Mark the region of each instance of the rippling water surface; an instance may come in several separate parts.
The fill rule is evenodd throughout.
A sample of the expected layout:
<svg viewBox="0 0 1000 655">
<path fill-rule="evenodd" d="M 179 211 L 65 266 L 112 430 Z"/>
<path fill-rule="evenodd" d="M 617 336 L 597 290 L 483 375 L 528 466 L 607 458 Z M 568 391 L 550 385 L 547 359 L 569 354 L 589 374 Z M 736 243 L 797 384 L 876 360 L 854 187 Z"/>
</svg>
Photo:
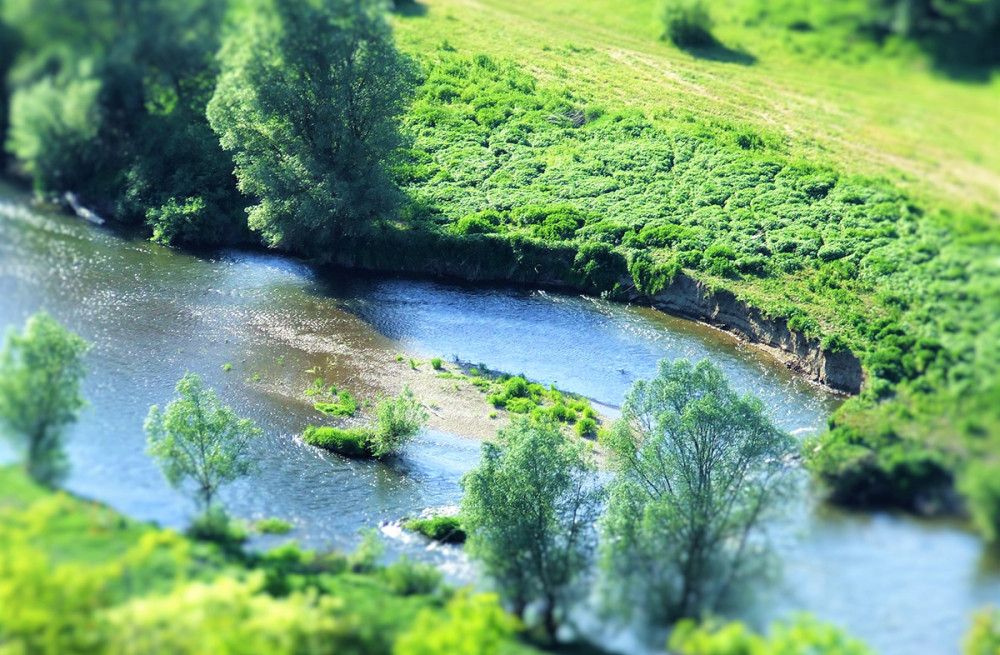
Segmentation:
<svg viewBox="0 0 1000 655">
<path fill-rule="evenodd" d="M 281 392 L 301 388 L 312 378 L 305 371 L 321 367 L 333 383 L 364 387 L 371 353 L 402 351 L 479 363 L 581 393 L 610 406 L 618 405 L 634 380 L 653 375 L 659 358 L 711 359 L 723 367 L 737 388 L 762 396 L 779 425 L 800 436 L 820 429 L 840 400 L 796 378 L 770 358 L 711 329 L 645 309 L 550 293 L 386 278 L 339 275 L 322 280 L 293 259 L 234 251 L 200 259 L 90 226 L 74 219 L 32 209 L 20 193 L 0 186 L 0 325 L 20 325 L 30 313 L 43 308 L 95 344 L 84 392 L 91 405 L 71 432 L 72 491 L 107 502 L 129 515 L 180 528 L 191 516 L 189 501 L 169 488 L 144 452 L 143 420 L 150 405 L 170 400 L 176 380 L 187 371 L 198 372 L 231 405 L 263 426 L 266 435 L 257 446 L 260 469 L 222 494 L 233 513 L 246 518 L 280 515 L 295 522 L 294 538 L 311 547 L 349 548 L 357 541 L 357 529 L 458 502 L 460 475 L 474 465 L 480 448 L 473 439 L 426 430 L 401 460 L 388 464 L 351 461 L 307 447 L 295 436 L 314 416 L 308 405 Z M 1000 600 L 1000 566 L 976 537 L 950 522 L 923 522 L 893 515 L 849 515 L 807 500 L 796 503 L 791 521 L 775 537 L 784 561 L 784 580 L 759 601 L 755 617 L 761 621 L 800 608 L 844 625 L 886 654 L 955 653 L 972 608 Z M 455 548 L 429 548 L 418 538 L 392 537 L 391 548 L 444 565 L 456 580 L 470 580 L 471 570 Z M 278 538 L 262 537 L 262 547 Z"/>
</svg>

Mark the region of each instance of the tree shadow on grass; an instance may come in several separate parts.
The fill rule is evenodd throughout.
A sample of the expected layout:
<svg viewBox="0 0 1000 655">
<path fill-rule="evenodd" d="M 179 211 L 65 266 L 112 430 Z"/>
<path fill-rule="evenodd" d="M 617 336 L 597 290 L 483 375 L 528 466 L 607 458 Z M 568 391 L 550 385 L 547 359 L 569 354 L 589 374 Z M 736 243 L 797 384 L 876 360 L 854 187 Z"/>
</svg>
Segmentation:
<svg viewBox="0 0 1000 655">
<path fill-rule="evenodd" d="M 713 39 L 711 43 L 695 46 L 691 46 L 680 48 L 685 52 L 697 58 L 710 61 L 735 64 L 745 66 L 753 65 L 757 62 L 757 58 L 753 55 L 743 51 L 730 48 L 721 43 Z"/>
<path fill-rule="evenodd" d="M 428 6 L 416 0 L 395 0 L 392 12 L 403 17 L 421 17 L 426 15 Z"/>
</svg>

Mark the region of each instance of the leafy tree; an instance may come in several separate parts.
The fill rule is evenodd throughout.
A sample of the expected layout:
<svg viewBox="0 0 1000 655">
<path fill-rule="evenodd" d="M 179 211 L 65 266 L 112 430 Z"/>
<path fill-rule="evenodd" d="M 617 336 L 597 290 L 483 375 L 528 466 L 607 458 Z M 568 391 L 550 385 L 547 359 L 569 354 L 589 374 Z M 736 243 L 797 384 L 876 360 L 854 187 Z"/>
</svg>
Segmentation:
<svg viewBox="0 0 1000 655">
<path fill-rule="evenodd" d="M 214 89 L 217 66 L 214 59 L 225 2 L 219 0 L 8 0 L 2 14 L 23 38 L 23 54 L 11 74 L 11 133 L 6 146 L 43 191 L 73 190 L 118 220 L 149 223 L 157 240 L 169 243 L 219 243 L 239 237 L 243 210 L 229 161 L 209 126 L 204 111 Z"/>
<path fill-rule="evenodd" d="M 344 240 L 364 233 L 375 219 L 391 211 L 396 196 L 385 170 L 386 159 L 399 143 L 397 120 L 410 94 L 411 62 L 395 49 L 388 26 L 374 0 L 248 0 L 221 52 L 222 72 L 207 113 L 224 149 L 232 151 L 239 187 L 254 203 L 249 210 L 249 224 L 273 247 L 331 258 L 330 249 L 344 246 Z"/>
<path fill-rule="evenodd" d="M 995 64 L 1000 62 L 1000 46 L 996 43 L 1000 34 L 1000 2 L 996 0 L 951 0 L 944 2 L 937 0 L 869 0 L 869 25 L 880 36 L 895 34 L 915 40 L 939 60 L 971 64 Z"/>
<path fill-rule="evenodd" d="M 376 422 L 368 445 L 374 457 L 380 458 L 398 453 L 410 439 L 414 437 L 428 420 L 428 414 L 421 402 L 413 393 L 407 385 L 400 394 L 394 397 L 383 397 L 378 400 L 375 410 Z"/>
<path fill-rule="evenodd" d="M 53 77 L 47 77 L 31 85 L 16 90 L 10 100 L 10 126 L 6 147 L 21 164 L 25 172 L 33 177 L 37 188 L 41 190 L 56 190 L 74 188 L 82 169 L 93 170 L 91 143 L 97 137 L 100 127 L 98 100 L 100 81 L 83 73 Z"/>
<path fill-rule="evenodd" d="M 594 487 L 593 466 L 581 443 L 567 440 L 555 425 L 518 419 L 498 433 L 496 443 L 483 443 L 481 464 L 463 477 L 462 522 L 468 534 L 467 549 L 471 556 L 482 561 L 488 574 L 494 578 L 502 596 L 514 606 L 515 614 L 521 619 L 529 602 L 541 601 L 545 629 L 553 639 L 557 630 L 556 613 L 562 607 L 572 586 L 588 560 L 588 537 L 599 510 L 600 490 Z"/>
<path fill-rule="evenodd" d="M 148 452 L 155 457 L 168 482 L 177 489 L 188 479 L 196 484 L 195 499 L 200 508 L 206 512 L 211 509 L 213 499 L 220 486 L 249 473 L 253 464 L 248 451 L 251 441 L 262 433 L 249 419 L 241 419 L 228 407 L 221 404 L 213 390 L 204 388 L 199 375 L 187 374 L 175 385 L 179 397 L 171 401 L 162 412 L 158 406 L 151 407 L 144 427 L 148 437 Z"/>
<path fill-rule="evenodd" d="M 8 73 L 21 46 L 19 34 L 3 21 L 0 14 L 0 145 L 4 141 L 7 128 L 9 104 L 9 92 L 6 79 Z M 0 154 L 0 162 L 4 156 Z"/>
<path fill-rule="evenodd" d="M 0 433 L 5 434 L 17 445 L 26 448 L 26 470 L 39 483 L 49 486 L 57 485 L 69 470 L 63 446 L 64 430 L 74 421 L 85 402 L 80 393 L 80 384 L 85 374 L 83 358 L 90 346 L 86 341 L 63 327 L 48 314 L 38 313 L 29 318 L 23 332 L 8 331 L 0 356 Z"/>
<path fill-rule="evenodd" d="M 793 451 L 790 438 L 770 423 L 762 401 L 749 395 L 740 397 L 732 390 L 720 368 L 705 360 L 694 366 L 682 359 L 675 363 L 662 360 L 656 379 L 636 382 L 623 404 L 621 420 L 614 425 L 606 441 L 618 473 L 611 489 L 608 511 L 602 525 L 602 562 L 611 598 L 622 608 L 639 601 L 662 612 L 664 620 L 691 617 L 720 606 L 735 586 L 755 571 L 764 551 L 754 538 L 786 486 L 784 458 Z"/>
</svg>

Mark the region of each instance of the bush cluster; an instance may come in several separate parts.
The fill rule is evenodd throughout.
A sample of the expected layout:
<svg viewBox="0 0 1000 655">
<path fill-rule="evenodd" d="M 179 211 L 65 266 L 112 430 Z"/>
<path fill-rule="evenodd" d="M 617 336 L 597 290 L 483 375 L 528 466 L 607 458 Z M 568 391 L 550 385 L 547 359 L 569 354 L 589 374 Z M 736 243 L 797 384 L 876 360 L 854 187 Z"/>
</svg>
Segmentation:
<svg viewBox="0 0 1000 655">
<path fill-rule="evenodd" d="M 441 575 L 434 567 L 404 559 L 385 568 L 374 560 L 378 547 L 369 539 L 359 554 L 318 554 L 289 544 L 263 554 L 223 549 L 214 544 L 193 541 L 174 532 L 127 520 L 109 509 L 62 494 L 50 494 L 31 484 L 19 470 L 0 468 L 0 549 L 6 555 L 0 559 L 0 632 L 6 649 L 49 655 L 68 653 L 193 653 L 224 652 L 233 655 L 321 655 L 350 652 L 377 655 L 436 652 L 443 634 L 454 636 L 456 648 L 491 642 L 495 652 L 537 652 L 514 641 L 516 628 L 492 596 L 454 596 L 440 585 Z"/>
<path fill-rule="evenodd" d="M 512 414 L 526 415 L 536 421 L 552 421 L 558 424 L 572 425 L 585 420 L 584 429 L 592 423 L 594 430 L 587 430 L 587 436 L 596 431 L 596 421 L 597 415 L 587 399 L 575 394 L 559 391 L 554 385 L 547 388 L 541 384 L 529 382 L 522 376 L 511 376 L 507 374 L 494 375 L 484 370 L 481 375 L 472 379 L 472 384 L 478 386 L 487 396 L 487 402 L 497 409 L 505 409 Z"/>
<path fill-rule="evenodd" d="M 374 431 L 367 427 L 357 427 L 344 429 L 327 426 L 308 426 L 302 436 L 304 442 L 310 445 L 332 451 L 350 457 L 370 458 L 375 457 L 373 443 L 374 438 Z"/>
<path fill-rule="evenodd" d="M 437 516 L 427 519 L 415 519 L 406 521 L 402 524 L 405 529 L 421 533 L 431 539 L 445 543 L 464 543 L 466 539 L 466 534 L 462 527 L 460 518 L 453 516 Z"/>
</svg>

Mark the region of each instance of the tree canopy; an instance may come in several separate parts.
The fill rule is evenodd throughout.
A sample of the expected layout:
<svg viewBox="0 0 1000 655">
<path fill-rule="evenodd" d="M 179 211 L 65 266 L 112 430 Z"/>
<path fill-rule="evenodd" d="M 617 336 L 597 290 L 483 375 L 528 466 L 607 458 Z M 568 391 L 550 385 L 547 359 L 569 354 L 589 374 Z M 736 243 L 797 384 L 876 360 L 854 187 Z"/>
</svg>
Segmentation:
<svg viewBox="0 0 1000 655">
<path fill-rule="evenodd" d="M 271 246 L 328 259 L 349 239 L 365 233 L 376 219 L 387 215 L 394 206 L 395 190 L 385 171 L 386 160 L 400 142 L 397 121 L 410 94 L 410 63 L 396 48 L 377 4 L 370 0 L 248 0 L 238 14 L 238 28 L 232 30 L 221 51 L 222 72 L 207 114 L 224 148 L 232 152 L 240 190 L 250 199 L 249 224 Z"/>
<path fill-rule="evenodd" d="M 84 356 L 90 347 L 87 342 L 62 326 L 46 313 L 38 313 L 29 318 L 22 333 L 12 330 L 8 331 L 0 356 L 0 432 L 26 451 L 26 469 L 35 480 L 47 486 L 57 485 L 69 470 L 63 446 L 65 428 L 75 421 L 85 402 L 80 392 L 80 385 L 85 375 Z"/>
<path fill-rule="evenodd" d="M 721 369 L 707 360 L 693 366 L 683 359 L 673 363 L 663 359 L 656 379 L 636 382 L 623 403 L 621 420 L 615 423 L 606 442 L 611 452 L 617 475 L 611 487 L 608 510 L 602 525 L 602 562 L 610 595 L 622 609 L 638 602 L 660 614 L 650 618 L 674 620 L 717 609 L 747 577 L 757 572 L 763 545 L 758 538 L 764 519 L 774 510 L 786 483 L 784 458 L 793 451 L 792 439 L 772 425 L 760 400 L 749 395 L 741 397 L 732 390 Z"/>
<path fill-rule="evenodd" d="M 522 617 L 529 602 L 541 601 L 545 629 L 551 638 L 555 636 L 557 613 L 563 606 L 572 587 L 587 562 L 588 540 L 599 510 L 600 492 L 592 475 L 593 466 L 580 442 L 568 440 L 554 423 L 517 419 L 498 433 L 496 443 L 483 443 L 481 464 L 463 477 L 462 521 L 468 535 L 467 548 L 470 555 L 483 563 L 488 574 L 494 579 L 502 597 L 513 604 L 516 614 Z"/>
<path fill-rule="evenodd" d="M 149 445 L 148 452 L 156 458 L 167 481 L 179 489 L 188 479 L 195 484 L 195 498 L 199 507 L 206 512 L 210 509 L 219 487 L 249 473 L 253 466 L 249 451 L 250 443 L 262 433 L 249 419 L 240 419 L 229 407 L 222 405 L 213 390 L 204 388 L 200 377 L 194 374 L 187 374 L 175 385 L 179 397 L 172 401 L 162 410 L 157 406 L 151 407 L 145 425 Z"/>
</svg>

